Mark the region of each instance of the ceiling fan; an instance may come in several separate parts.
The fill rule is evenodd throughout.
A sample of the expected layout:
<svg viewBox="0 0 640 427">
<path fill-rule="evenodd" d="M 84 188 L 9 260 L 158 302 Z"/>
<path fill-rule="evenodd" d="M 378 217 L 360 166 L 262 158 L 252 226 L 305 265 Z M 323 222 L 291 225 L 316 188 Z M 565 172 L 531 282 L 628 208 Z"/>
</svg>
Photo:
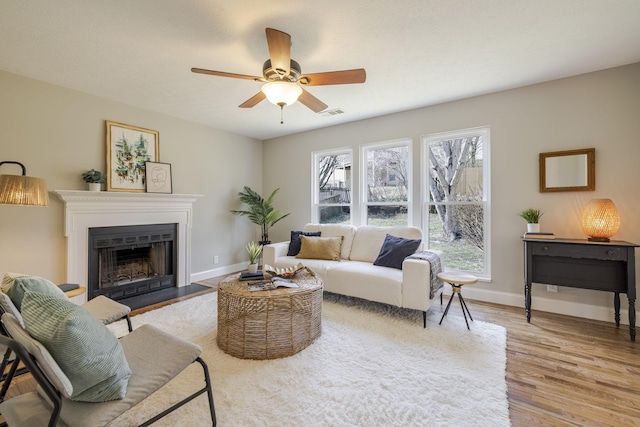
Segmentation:
<svg viewBox="0 0 640 427">
<path fill-rule="evenodd" d="M 192 68 L 191 72 L 217 76 L 265 82 L 260 92 L 238 106 L 242 108 L 249 108 L 253 107 L 266 98 L 272 103 L 281 107 L 293 104 L 297 100 L 310 109 L 317 113 L 326 109 L 327 105 L 305 90 L 302 86 L 313 86 L 347 84 L 364 83 L 366 79 L 366 72 L 363 68 L 356 69 L 306 74 L 302 74 L 300 64 L 291 58 L 291 36 L 284 32 L 270 28 L 266 28 L 266 35 L 269 52 L 269 59 L 265 61 L 261 77 L 210 70 L 199 68 Z"/>
</svg>

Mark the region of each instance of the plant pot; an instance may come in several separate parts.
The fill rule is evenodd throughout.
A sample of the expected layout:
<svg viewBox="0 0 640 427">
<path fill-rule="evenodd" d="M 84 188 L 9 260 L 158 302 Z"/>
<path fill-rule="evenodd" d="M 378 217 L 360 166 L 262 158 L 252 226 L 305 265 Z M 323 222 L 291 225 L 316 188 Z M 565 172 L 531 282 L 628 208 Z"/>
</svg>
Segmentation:
<svg viewBox="0 0 640 427">
<path fill-rule="evenodd" d="M 540 231 L 540 224 L 538 223 L 528 223 L 527 226 L 527 232 L 530 233 L 539 233 Z"/>
<path fill-rule="evenodd" d="M 254 264 L 248 264 L 248 272 L 252 274 L 256 273 L 258 268 L 258 264 L 256 263 L 252 263 Z"/>
<path fill-rule="evenodd" d="M 101 191 L 101 183 L 88 183 L 89 191 Z"/>
</svg>

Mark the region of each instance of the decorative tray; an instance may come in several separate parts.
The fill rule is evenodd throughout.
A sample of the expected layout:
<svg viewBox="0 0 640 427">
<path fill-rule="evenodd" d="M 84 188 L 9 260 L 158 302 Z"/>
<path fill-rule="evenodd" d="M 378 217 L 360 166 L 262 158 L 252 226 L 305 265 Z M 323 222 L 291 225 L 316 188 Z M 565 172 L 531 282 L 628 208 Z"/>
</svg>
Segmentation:
<svg viewBox="0 0 640 427">
<path fill-rule="evenodd" d="M 297 265 L 289 267 L 281 268 L 273 267 L 266 264 L 263 266 L 263 270 L 272 275 L 285 278 L 292 277 L 300 271 L 306 268 L 302 263 L 298 263 Z"/>
</svg>

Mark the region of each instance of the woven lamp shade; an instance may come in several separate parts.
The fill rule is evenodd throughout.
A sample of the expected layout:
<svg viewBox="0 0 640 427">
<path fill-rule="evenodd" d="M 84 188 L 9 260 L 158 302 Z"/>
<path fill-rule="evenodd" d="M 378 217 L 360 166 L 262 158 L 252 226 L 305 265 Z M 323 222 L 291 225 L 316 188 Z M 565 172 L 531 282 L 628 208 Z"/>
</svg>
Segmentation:
<svg viewBox="0 0 640 427">
<path fill-rule="evenodd" d="M 612 200 L 608 199 L 593 199 L 587 205 L 583 212 L 582 219 L 582 227 L 584 232 L 589 236 L 589 240 L 594 241 L 606 241 L 618 231 L 620 224 L 620 216 L 616 206 Z"/>
<path fill-rule="evenodd" d="M 34 177 L 15 175 L 0 175 L 0 204 L 10 204 L 34 206 L 48 206 L 48 195 L 44 179 Z"/>
</svg>

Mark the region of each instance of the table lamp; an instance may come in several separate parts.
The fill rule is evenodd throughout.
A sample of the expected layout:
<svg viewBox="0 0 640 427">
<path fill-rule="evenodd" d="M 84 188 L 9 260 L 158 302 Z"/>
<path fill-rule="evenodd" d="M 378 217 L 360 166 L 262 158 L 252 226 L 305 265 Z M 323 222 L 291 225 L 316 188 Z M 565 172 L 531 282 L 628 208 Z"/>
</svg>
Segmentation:
<svg viewBox="0 0 640 427">
<path fill-rule="evenodd" d="M 583 230 L 589 237 L 589 241 L 609 242 L 611 237 L 618 231 L 620 224 L 620 216 L 616 206 L 612 200 L 608 199 L 593 199 L 588 203 L 583 212 L 582 219 L 582 226 Z"/>
</svg>

